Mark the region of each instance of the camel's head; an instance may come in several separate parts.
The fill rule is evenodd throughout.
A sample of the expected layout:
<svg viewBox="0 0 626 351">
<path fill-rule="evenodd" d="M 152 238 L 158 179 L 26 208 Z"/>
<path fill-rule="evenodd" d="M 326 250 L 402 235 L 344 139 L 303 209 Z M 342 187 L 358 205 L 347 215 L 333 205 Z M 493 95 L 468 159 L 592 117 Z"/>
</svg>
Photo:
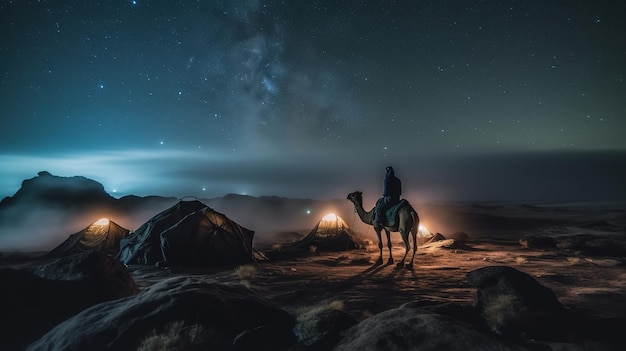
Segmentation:
<svg viewBox="0 0 626 351">
<path fill-rule="evenodd" d="M 356 204 L 358 203 L 362 203 L 362 192 L 358 191 L 356 191 L 347 195 L 347 199 Z"/>
</svg>

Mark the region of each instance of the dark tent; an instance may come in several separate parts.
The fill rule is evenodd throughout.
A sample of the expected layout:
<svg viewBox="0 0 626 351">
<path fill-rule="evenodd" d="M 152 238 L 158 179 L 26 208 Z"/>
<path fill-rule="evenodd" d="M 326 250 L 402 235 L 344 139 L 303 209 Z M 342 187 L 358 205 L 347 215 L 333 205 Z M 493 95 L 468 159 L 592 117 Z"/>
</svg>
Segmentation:
<svg viewBox="0 0 626 351">
<path fill-rule="evenodd" d="M 314 248 L 319 251 L 339 251 L 359 248 L 363 246 L 360 242 L 356 235 L 343 219 L 333 214 L 329 214 L 320 220 L 316 226 L 301 240 L 293 244 L 298 247 Z"/>
<path fill-rule="evenodd" d="M 166 260 L 169 264 L 230 264 L 248 262 L 252 261 L 252 241 L 254 232 L 240 226 L 222 214 L 214 211 L 198 200 L 188 201 L 181 200 L 170 208 L 158 214 L 122 240 L 119 258 L 124 264 L 155 264 Z"/>
<path fill-rule="evenodd" d="M 189 214 L 206 207 L 206 205 L 196 199 L 192 201 L 179 201 L 171 207 L 154 216 L 135 231 L 122 240 L 120 245 L 119 260 L 126 264 L 153 264 L 163 260 L 161 249 L 160 233 L 161 233 L 177 223 Z"/>
<path fill-rule="evenodd" d="M 253 256 L 252 243 L 254 232 L 247 229 L 230 220 L 224 215 L 206 207 L 189 215 L 175 225 L 161 234 L 163 258 L 171 264 L 234 264 L 251 262 Z"/>
<path fill-rule="evenodd" d="M 108 255 L 117 255 L 120 249 L 120 242 L 130 231 L 122 227 L 106 218 L 102 218 L 87 227 L 79 232 L 73 234 L 66 240 L 47 254 L 50 257 L 61 257 L 79 253 L 83 253 L 91 251 L 98 251 Z"/>
</svg>

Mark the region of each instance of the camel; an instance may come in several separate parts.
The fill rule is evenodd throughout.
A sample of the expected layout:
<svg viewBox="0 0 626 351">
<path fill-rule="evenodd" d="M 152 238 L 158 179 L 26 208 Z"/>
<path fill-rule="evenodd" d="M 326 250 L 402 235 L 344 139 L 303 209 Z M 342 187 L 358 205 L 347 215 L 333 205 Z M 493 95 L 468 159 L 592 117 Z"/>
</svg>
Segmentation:
<svg viewBox="0 0 626 351">
<path fill-rule="evenodd" d="M 405 253 L 402 259 L 396 266 L 399 268 L 405 267 L 409 269 L 413 269 L 413 262 L 417 248 L 417 243 L 416 239 L 419 225 L 419 218 L 417 213 L 411 205 L 401 208 L 398 213 L 398 225 L 393 227 L 383 226 L 377 224 L 373 225 L 374 209 L 366 212 L 363 207 L 362 200 L 362 192 L 358 191 L 348 194 L 347 199 L 354 204 L 355 210 L 362 222 L 373 226 L 378 238 L 378 245 L 380 253 L 379 259 L 377 260 L 376 265 L 383 264 L 383 246 L 381 238 L 381 231 L 384 229 L 387 239 L 387 244 L 390 256 L 387 264 L 393 264 L 392 250 L 392 244 L 390 240 L 390 232 L 400 232 L 403 241 L 405 245 Z M 405 265 L 405 260 L 410 249 L 409 232 L 412 234 L 413 242 L 413 253 L 410 262 Z"/>
</svg>

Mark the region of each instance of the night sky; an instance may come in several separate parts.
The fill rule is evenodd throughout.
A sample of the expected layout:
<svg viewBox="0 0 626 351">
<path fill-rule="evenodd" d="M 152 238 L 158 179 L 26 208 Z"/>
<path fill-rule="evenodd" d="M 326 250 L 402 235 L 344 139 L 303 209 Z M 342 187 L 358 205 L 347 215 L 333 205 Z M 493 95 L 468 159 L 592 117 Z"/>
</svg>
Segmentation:
<svg viewBox="0 0 626 351">
<path fill-rule="evenodd" d="M 353 190 L 363 190 L 371 201 L 381 193 L 385 166 L 392 165 L 403 182 L 405 195 L 421 200 L 626 200 L 626 2 L 619 0 L 595 1 L 439 1 L 49 1 L 0 1 L 0 198 L 16 193 L 22 181 L 44 170 L 63 176 L 83 175 L 101 182 L 112 195 L 220 196 L 229 193 L 321 198 L 342 197 Z"/>
</svg>

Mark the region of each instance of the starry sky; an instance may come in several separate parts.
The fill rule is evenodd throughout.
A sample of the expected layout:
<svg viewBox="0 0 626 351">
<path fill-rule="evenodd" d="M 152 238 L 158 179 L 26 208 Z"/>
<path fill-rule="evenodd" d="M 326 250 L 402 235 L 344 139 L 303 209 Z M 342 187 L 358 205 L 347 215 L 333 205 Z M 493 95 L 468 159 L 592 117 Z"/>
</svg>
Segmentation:
<svg viewBox="0 0 626 351">
<path fill-rule="evenodd" d="M 429 200 L 626 200 L 626 80 L 626 3 L 620 0 L 594 1 L 541 1 L 537 0 L 475 1 L 439 0 L 409 1 L 149 1 L 52 1 L 0 0 L 0 197 L 13 195 L 23 181 L 43 170 L 62 176 L 83 175 L 101 182 L 111 195 L 221 196 L 230 193 L 318 198 L 341 197 L 354 190 L 362 190 L 373 200 L 381 191 L 385 165 L 393 165 L 402 180 L 406 197 Z"/>
</svg>

